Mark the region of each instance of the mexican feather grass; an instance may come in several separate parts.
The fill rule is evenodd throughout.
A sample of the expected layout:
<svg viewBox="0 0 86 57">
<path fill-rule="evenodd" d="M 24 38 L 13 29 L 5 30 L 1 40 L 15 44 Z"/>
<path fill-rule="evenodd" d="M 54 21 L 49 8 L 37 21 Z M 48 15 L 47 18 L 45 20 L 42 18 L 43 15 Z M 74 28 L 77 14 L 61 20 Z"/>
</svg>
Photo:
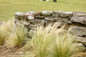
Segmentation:
<svg viewBox="0 0 86 57">
<path fill-rule="evenodd" d="M 75 40 L 71 35 L 70 37 L 65 34 L 67 33 L 63 34 L 58 34 L 58 30 L 56 26 L 56 24 L 52 27 L 53 26 L 44 27 L 46 28 L 42 27 L 37 27 L 33 37 L 31 40 L 32 41 L 30 41 L 25 45 L 25 49 L 29 49 L 32 51 L 29 51 L 29 55 L 27 56 L 30 56 L 30 54 L 34 54 L 33 55 L 32 57 L 70 57 L 74 54 L 77 53 L 77 49 L 79 48 L 76 48 L 76 42 L 74 42 Z M 61 31 L 60 29 L 59 31 Z"/>
</svg>

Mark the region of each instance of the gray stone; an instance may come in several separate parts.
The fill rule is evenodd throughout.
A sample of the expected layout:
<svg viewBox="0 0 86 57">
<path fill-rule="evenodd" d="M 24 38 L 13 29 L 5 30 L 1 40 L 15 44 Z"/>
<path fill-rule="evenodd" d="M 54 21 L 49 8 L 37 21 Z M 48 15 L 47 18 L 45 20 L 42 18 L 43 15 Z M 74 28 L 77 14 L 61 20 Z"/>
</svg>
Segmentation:
<svg viewBox="0 0 86 57">
<path fill-rule="evenodd" d="M 23 18 L 25 13 L 20 12 L 16 12 L 18 13 L 15 13 L 15 19 L 20 20 L 25 19 Z"/>
<path fill-rule="evenodd" d="M 85 17 L 86 15 L 86 13 L 84 12 L 73 12 L 73 16 L 81 17 Z"/>
<path fill-rule="evenodd" d="M 34 15 L 35 12 L 34 11 L 30 11 L 25 14 L 26 15 L 28 20 L 33 20 L 35 18 Z"/>
<path fill-rule="evenodd" d="M 45 20 L 49 22 L 56 22 L 57 20 L 57 18 L 49 17 L 45 17 Z"/>
<path fill-rule="evenodd" d="M 75 36 L 76 41 L 79 43 L 83 44 L 84 47 L 86 47 L 86 27 L 78 26 L 71 26 L 68 30 L 68 35 L 72 35 Z"/>
<path fill-rule="evenodd" d="M 17 12 L 16 14 L 15 12 L 15 16 L 21 16 L 19 17 L 24 16 L 25 13 L 21 12 Z"/>
<path fill-rule="evenodd" d="M 42 16 L 35 16 L 36 19 L 44 19 L 46 17 Z"/>
<path fill-rule="evenodd" d="M 79 43 L 83 44 L 83 45 L 86 49 L 86 38 L 82 37 L 76 37 L 76 41 Z M 86 51 L 86 50 L 85 49 L 85 51 Z"/>
<path fill-rule="evenodd" d="M 86 38 L 82 37 L 76 37 L 76 41 L 78 42 L 86 45 Z"/>
<path fill-rule="evenodd" d="M 35 19 L 35 23 L 38 24 L 39 22 L 39 24 L 43 21 L 45 20 L 41 19 Z"/>
<path fill-rule="evenodd" d="M 69 18 L 62 18 L 62 22 L 64 22 L 70 24 L 71 24 L 71 20 L 70 22 Z"/>
<path fill-rule="evenodd" d="M 34 20 L 34 16 L 32 15 L 30 15 L 26 18 L 28 18 L 28 20 Z"/>
<path fill-rule="evenodd" d="M 71 18 L 71 22 L 79 23 L 82 24 L 86 24 L 86 17 L 79 17 L 75 16 Z"/>
<path fill-rule="evenodd" d="M 37 12 L 33 14 L 36 16 L 42 16 L 42 12 Z"/>
<path fill-rule="evenodd" d="M 81 43 L 77 43 L 76 46 L 79 50 L 79 51 L 83 51 L 82 52 L 86 50 L 85 46 Z"/>
<path fill-rule="evenodd" d="M 53 11 L 52 16 L 55 17 L 59 17 L 60 16 L 60 12 L 58 11 Z"/>
<path fill-rule="evenodd" d="M 30 30 L 28 34 L 29 37 L 32 37 L 34 34 L 34 30 Z"/>
<path fill-rule="evenodd" d="M 51 16 L 52 15 L 52 11 L 42 11 L 42 15 L 47 16 Z"/>
<path fill-rule="evenodd" d="M 16 26 L 20 26 L 23 25 L 27 28 L 29 37 L 32 37 L 34 33 L 34 29 L 39 26 L 44 26 L 45 27 L 49 25 L 54 25 L 57 21 L 57 27 L 59 32 L 58 33 L 58 34 L 62 34 L 60 35 L 68 33 L 68 35 L 72 35 L 76 36 L 76 41 L 80 44 L 77 44 L 77 48 L 78 47 L 82 48 L 83 51 L 85 46 L 86 48 L 86 27 L 79 25 L 78 23 L 86 25 L 84 24 L 86 24 L 86 20 L 85 13 L 84 14 L 82 13 L 83 14 L 79 13 L 75 13 L 75 14 L 71 12 L 64 12 L 52 11 L 54 12 L 50 11 L 45 11 L 34 13 L 36 12 L 31 11 L 26 13 L 18 12 L 15 14 L 15 18 L 14 23 L 15 21 Z M 70 24 L 74 24 L 74 26 L 71 25 L 70 27 Z M 75 22 L 76 23 L 78 24 L 76 26 Z M 75 23 L 73 23 L 74 21 Z"/>
<path fill-rule="evenodd" d="M 62 22 L 63 22 L 71 24 L 71 22 L 69 18 L 67 18 L 57 17 L 57 21 Z"/>
<path fill-rule="evenodd" d="M 86 27 L 76 26 L 71 26 L 68 31 L 68 34 L 75 35 L 73 36 L 85 37 L 86 35 Z"/>
<path fill-rule="evenodd" d="M 60 12 L 60 16 L 63 17 L 72 17 L 73 16 L 73 12 Z"/>
<path fill-rule="evenodd" d="M 45 21 L 42 19 L 35 19 L 35 24 L 36 28 L 38 26 L 44 26 Z"/>
</svg>

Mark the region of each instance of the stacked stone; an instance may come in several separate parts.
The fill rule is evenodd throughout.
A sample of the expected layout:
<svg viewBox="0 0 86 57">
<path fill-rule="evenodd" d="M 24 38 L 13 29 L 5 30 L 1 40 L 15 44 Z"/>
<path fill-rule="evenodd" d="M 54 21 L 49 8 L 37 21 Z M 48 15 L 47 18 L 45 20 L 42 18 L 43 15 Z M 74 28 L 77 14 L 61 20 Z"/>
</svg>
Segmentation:
<svg viewBox="0 0 86 57">
<path fill-rule="evenodd" d="M 35 27 L 36 28 L 38 26 L 44 26 L 44 27 L 51 24 L 52 25 L 57 22 L 58 22 L 58 26 L 57 24 L 58 28 L 62 27 L 65 23 L 70 26 L 66 27 L 65 25 L 65 28 L 67 28 L 68 35 L 72 35 L 76 36 L 77 42 L 79 42 L 81 47 L 82 46 L 84 45 L 85 48 L 86 46 L 86 26 L 85 28 L 86 22 L 86 13 L 82 12 L 69 12 L 55 11 L 46 11 L 38 12 L 30 11 L 25 13 L 21 12 L 17 12 L 15 15 L 15 21 L 14 21 L 17 27 L 17 25 L 24 25 L 28 30 L 29 33 L 30 31 L 29 36 L 31 36 L 34 32 L 33 33 Z"/>
<path fill-rule="evenodd" d="M 50 23 L 58 22 L 58 21 L 67 23 L 71 23 L 70 20 L 70 19 L 73 15 L 73 13 L 71 12 L 64 12 L 52 11 L 48 11 L 36 12 L 36 13 L 32 11 L 30 12 L 25 13 L 17 12 L 15 15 L 15 23 L 20 22 L 26 22 L 24 23 L 29 25 L 31 23 L 35 25 L 41 25 L 45 26 Z"/>
<path fill-rule="evenodd" d="M 68 33 L 69 34 L 76 36 L 76 40 L 80 45 L 81 46 L 84 48 L 82 48 L 85 52 L 86 50 L 86 13 L 82 12 L 74 12 L 73 14 L 73 18 L 72 16 L 71 21 L 73 25 L 69 28 Z M 84 46 L 85 47 L 83 47 L 83 46 Z"/>
</svg>

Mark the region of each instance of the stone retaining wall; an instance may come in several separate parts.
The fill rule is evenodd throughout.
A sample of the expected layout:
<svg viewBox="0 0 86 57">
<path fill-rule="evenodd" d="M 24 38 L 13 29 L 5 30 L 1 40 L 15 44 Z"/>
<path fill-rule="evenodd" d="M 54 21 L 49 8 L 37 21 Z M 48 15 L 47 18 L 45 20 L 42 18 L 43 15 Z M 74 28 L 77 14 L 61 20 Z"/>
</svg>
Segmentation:
<svg viewBox="0 0 86 57">
<path fill-rule="evenodd" d="M 44 27 L 50 24 L 53 25 L 54 23 L 58 23 L 57 26 L 57 28 L 61 28 L 65 30 L 65 32 L 66 30 L 68 34 L 71 34 L 77 36 L 76 38 L 77 40 L 80 44 L 82 47 L 82 43 L 85 48 L 86 46 L 86 13 L 82 12 L 69 12 L 55 11 L 46 11 L 38 12 L 31 11 L 27 12 L 26 13 L 24 12 L 17 12 L 15 15 L 15 20 L 14 21 L 16 25 L 18 25 L 23 24 L 26 28 L 27 26 L 28 32 L 31 32 L 32 34 L 32 30 L 33 31 L 35 27 L 40 26 L 44 26 Z"/>
</svg>

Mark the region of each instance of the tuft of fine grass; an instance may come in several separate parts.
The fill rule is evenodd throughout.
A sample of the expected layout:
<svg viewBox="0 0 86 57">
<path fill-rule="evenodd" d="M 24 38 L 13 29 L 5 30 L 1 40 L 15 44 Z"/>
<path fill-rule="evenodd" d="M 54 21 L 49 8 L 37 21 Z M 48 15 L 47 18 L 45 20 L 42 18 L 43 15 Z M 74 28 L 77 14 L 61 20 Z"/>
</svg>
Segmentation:
<svg viewBox="0 0 86 57">
<path fill-rule="evenodd" d="M 5 28 L 2 24 L 0 27 L 0 45 L 3 45 L 6 37 L 7 35 L 7 31 L 6 33 Z"/>
<path fill-rule="evenodd" d="M 43 27 L 37 27 L 34 33 L 34 35 L 32 39 L 31 38 L 30 42 L 27 43 L 24 48 L 27 50 L 27 49 L 31 49 L 32 48 L 31 54 L 32 53 L 33 53 L 35 57 L 47 57 L 49 53 L 48 54 L 49 50 L 48 50 L 52 43 L 53 39 L 55 39 L 56 35 L 55 31 L 56 33 L 55 29 L 56 30 L 54 27 L 50 26 L 49 26 L 45 28 Z"/>
<path fill-rule="evenodd" d="M 73 41 L 75 41 L 73 37 L 73 36 L 68 37 L 66 34 L 64 35 L 58 35 L 56 40 L 55 43 L 52 54 L 53 56 L 54 57 L 70 57 L 76 53 L 77 53 L 78 49 L 76 46 L 76 43 Z"/>
<path fill-rule="evenodd" d="M 6 44 L 5 43 L 5 42 L 9 36 L 12 31 L 13 23 L 13 21 L 9 21 L 5 22 L 2 22 L 2 24 L 0 24 L 0 45 Z"/>
<path fill-rule="evenodd" d="M 26 32 L 28 31 L 26 31 L 24 26 L 20 26 L 22 27 L 16 27 L 15 31 L 17 38 L 15 40 L 16 45 L 19 47 L 21 47 L 23 44 L 24 38 L 25 40 Z"/>
<path fill-rule="evenodd" d="M 7 41 L 6 45 L 8 48 L 15 47 L 15 46 L 18 47 L 22 47 L 24 43 L 24 41 L 26 37 L 26 32 L 27 32 L 25 27 L 23 26 L 17 26 L 15 29 L 15 31 L 11 33 Z"/>
</svg>

